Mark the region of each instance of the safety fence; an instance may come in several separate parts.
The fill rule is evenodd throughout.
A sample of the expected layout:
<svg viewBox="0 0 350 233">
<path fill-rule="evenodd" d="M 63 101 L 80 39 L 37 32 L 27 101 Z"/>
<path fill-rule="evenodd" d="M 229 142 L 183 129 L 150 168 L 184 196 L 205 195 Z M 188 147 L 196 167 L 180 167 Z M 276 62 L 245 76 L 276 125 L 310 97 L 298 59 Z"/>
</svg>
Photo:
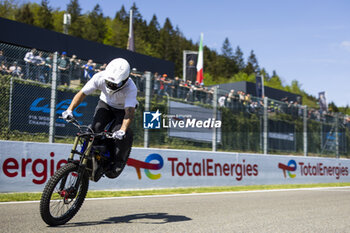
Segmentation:
<svg viewBox="0 0 350 233">
<path fill-rule="evenodd" d="M 346 157 L 350 154 L 348 147 L 350 140 L 349 130 L 350 126 L 348 116 L 308 108 L 297 103 L 278 101 L 266 98 L 262 99 L 251 96 L 239 90 L 226 91 L 215 87 L 208 87 L 160 74 L 147 72 L 142 73 L 132 68 L 131 77 L 139 89 L 138 98 L 139 104 L 132 128 L 134 132 L 134 145 L 148 147 L 172 148 L 229 151 L 255 152 L 268 154 L 281 153 L 308 155 Z M 74 56 L 68 57 L 65 52 L 53 53 L 38 51 L 0 43 L 1 56 L 0 93 L 0 139 L 7 140 L 16 140 L 49 142 L 70 142 L 76 130 L 57 117 L 69 106 L 73 97 L 87 81 L 91 78 L 93 74 L 104 69 L 107 64 L 96 64 L 91 61 L 84 61 Z M 90 124 L 98 98 L 98 92 L 94 95 L 88 96 L 74 112 L 75 117 L 83 124 Z M 160 127 L 147 127 L 146 112 L 153 113 L 157 111 L 162 114 L 158 122 Z M 201 120 L 204 125 L 199 125 L 192 119 Z M 219 127 L 214 126 L 218 121 L 222 122 Z M 182 121 L 187 127 L 179 127 Z M 66 70 L 60 70 L 64 65 Z"/>
</svg>

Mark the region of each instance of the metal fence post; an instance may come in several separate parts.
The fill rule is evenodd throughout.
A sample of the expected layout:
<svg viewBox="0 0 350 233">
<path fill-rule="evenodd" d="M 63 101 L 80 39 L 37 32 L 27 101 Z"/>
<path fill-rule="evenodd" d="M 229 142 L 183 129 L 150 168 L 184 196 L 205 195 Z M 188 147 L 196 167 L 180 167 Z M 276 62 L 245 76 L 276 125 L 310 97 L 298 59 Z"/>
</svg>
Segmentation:
<svg viewBox="0 0 350 233">
<path fill-rule="evenodd" d="M 336 158 L 339 158 L 339 128 L 338 130 L 339 122 L 339 115 L 340 114 L 336 113 L 335 126 L 335 138 L 336 142 L 335 140 L 336 148 Z"/>
<path fill-rule="evenodd" d="M 53 57 L 52 76 L 51 93 L 50 110 L 50 114 L 49 133 L 49 143 L 54 143 L 55 131 L 55 122 L 56 108 L 57 88 L 57 66 L 58 52 L 55 52 Z"/>
<path fill-rule="evenodd" d="M 151 90 L 151 72 L 146 72 L 145 74 L 146 78 L 145 93 L 145 111 L 149 111 L 150 109 Z M 144 129 L 144 148 L 148 148 L 149 146 L 149 131 L 148 129 Z"/>
<path fill-rule="evenodd" d="M 218 87 L 216 86 L 214 87 L 213 100 L 213 117 L 216 121 L 217 117 L 217 113 L 218 93 Z M 212 150 L 214 153 L 217 149 L 217 131 L 216 127 L 213 127 L 212 142 Z"/>
<path fill-rule="evenodd" d="M 303 142 L 304 156 L 308 156 L 308 146 L 307 129 L 307 119 L 308 113 L 307 115 L 308 109 L 306 105 L 304 105 L 303 108 L 304 112 L 303 113 Z"/>
<path fill-rule="evenodd" d="M 10 130 L 11 126 L 12 110 L 12 103 L 13 87 L 13 77 L 11 77 L 10 82 L 10 89 L 9 104 L 9 110 L 8 123 L 8 127 Z"/>
<path fill-rule="evenodd" d="M 264 106 L 263 123 L 264 121 L 263 128 L 263 144 L 264 154 L 266 155 L 268 152 L 268 120 L 268 97 L 264 97 Z"/>
</svg>

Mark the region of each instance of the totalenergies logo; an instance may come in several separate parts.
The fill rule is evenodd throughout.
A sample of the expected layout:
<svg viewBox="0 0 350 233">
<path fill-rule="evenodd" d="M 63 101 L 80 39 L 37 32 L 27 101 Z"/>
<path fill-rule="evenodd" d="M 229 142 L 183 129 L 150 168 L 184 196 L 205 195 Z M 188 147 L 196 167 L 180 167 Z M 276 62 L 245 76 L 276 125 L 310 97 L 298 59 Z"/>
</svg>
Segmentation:
<svg viewBox="0 0 350 233">
<path fill-rule="evenodd" d="M 143 168 L 147 177 L 153 180 L 155 180 L 161 178 L 161 174 L 154 174 L 149 171 L 152 170 L 160 170 L 163 166 L 164 162 L 162 157 L 158 154 L 155 153 L 151 154 L 146 158 L 144 162 L 142 161 L 130 158 L 128 159 L 127 164 L 129 166 L 135 167 L 138 177 L 138 179 L 141 179 L 141 168 Z M 154 160 L 158 161 L 158 163 L 150 163 Z"/>
<path fill-rule="evenodd" d="M 297 167 L 296 161 L 294 160 L 290 160 L 287 165 L 280 163 L 278 164 L 278 168 L 282 169 L 283 171 L 284 176 L 286 179 L 286 172 L 290 178 L 295 178 L 296 176 L 296 174 L 291 173 L 295 171 L 296 171 Z"/>
</svg>

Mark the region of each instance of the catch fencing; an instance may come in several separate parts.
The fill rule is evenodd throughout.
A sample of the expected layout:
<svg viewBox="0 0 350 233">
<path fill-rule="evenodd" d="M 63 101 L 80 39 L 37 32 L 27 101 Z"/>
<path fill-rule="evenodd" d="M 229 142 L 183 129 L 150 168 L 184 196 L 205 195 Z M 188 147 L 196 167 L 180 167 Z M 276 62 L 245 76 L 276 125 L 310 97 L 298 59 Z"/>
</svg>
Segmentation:
<svg viewBox="0 0 350 233">
<path fill-rule="evenodd" d="M 349 116 L 307 108 L 297 102 L 279 101 L 266 98 L 257 98 L 238 90 L 227 91 L 214 86 L 210 87 L 198 85 L 162 74 L 146 72 L 140 72 L 133 68 L 131 73 L 131 77 L 139 90 L 138 95 L 139 104 L 132 127 L 134 134 L 134 145 L 146 147 L 182 149 L 194 149 L 220 151 L 254 152 L 268 154 L 281 153 L 322 156 L 348 157 L 349 153 L 348 148 L 350 141 L 349 126 Z M 107 64 L 97 64 L 90 60 L 83 61 L 73 55 L 69 57 L 62 51 L 58 53 L 51 53 L 0 43 L 0 50 L 4 53 L 1 59 L 0 86 L 0 140 L 15 140 L 48 142 L 70 142 L 76 130 L 57 117 L 69 106 L 73 97 L 90 78 L 95 73 L 104 69 Z M 90 124 L 98 98 L 98 93 L 86 98 L 74 112 L 75 117 L 83 124 Z M 157 112 L 162 114 L 160 121 L 161 127 L 146 129 L 145 124 L 145 112 Z M 187 119 L 198 119 L 208 123 L 209 127 L 180 128 L 174 125 Z M 222 121 L 220 127 L 214 127 L 216 120 Z"/>
</svg>

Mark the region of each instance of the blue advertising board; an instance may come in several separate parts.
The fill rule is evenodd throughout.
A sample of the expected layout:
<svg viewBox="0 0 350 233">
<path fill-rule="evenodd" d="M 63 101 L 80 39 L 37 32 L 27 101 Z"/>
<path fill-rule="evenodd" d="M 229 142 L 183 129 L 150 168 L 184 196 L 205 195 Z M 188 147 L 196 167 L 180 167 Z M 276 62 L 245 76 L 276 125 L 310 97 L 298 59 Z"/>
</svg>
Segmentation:
<svg viewBox="0 0 350 233">
<path fill-rule="evenodd" d="M 41 86 L 31 85 L 14 82 L 12 94 L 12 100 L 10 128 L 12 130 L 17 130 L 21 132 L 38 133 L 49 133 L 50 113 L 50 108 L 51 88 L 46 88 Z M 61 136 L 72 135 L 72 132 L 77 131 L 75 127 L 58 118 L 68 107 L 76 93 L 69 91 L 57 91 L 56 112 L 55 127 L 56 135 Z M 82 124 L 90 124 L 99 98 L 96 96 L 87 96 L 84 100 L 73 112 L 74 117 Z"/>
</svg>

